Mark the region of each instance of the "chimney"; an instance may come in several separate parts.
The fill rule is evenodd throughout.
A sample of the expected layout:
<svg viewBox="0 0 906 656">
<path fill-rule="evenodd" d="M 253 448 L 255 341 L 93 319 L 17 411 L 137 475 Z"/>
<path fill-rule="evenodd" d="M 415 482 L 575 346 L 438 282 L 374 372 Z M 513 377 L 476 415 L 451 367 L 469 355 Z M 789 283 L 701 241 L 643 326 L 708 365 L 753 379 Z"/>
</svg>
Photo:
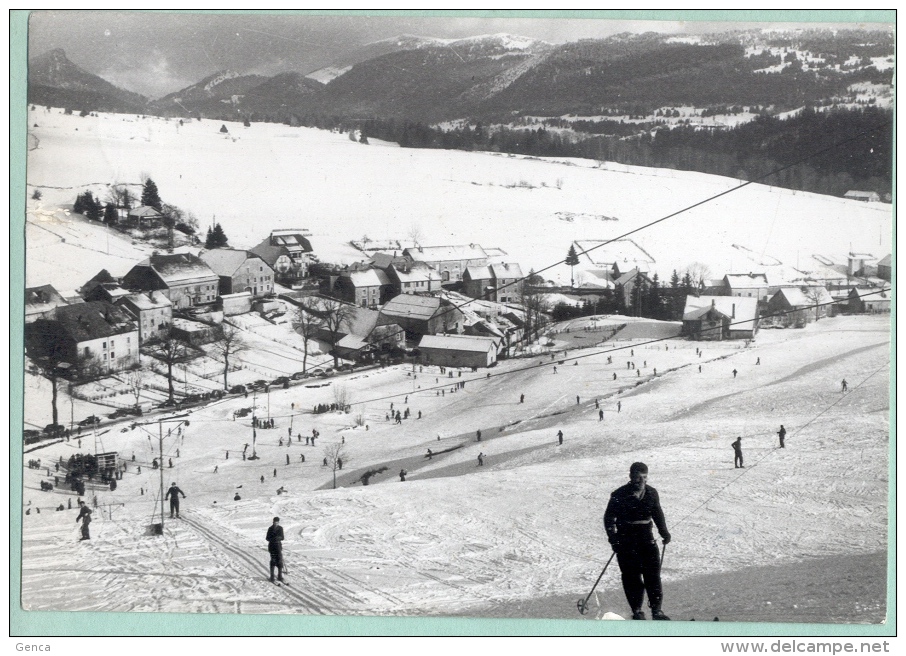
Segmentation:
<svg viewBox="0 0 906 656">
<path fill-rule="evenodd" d="M 712 299 L 712 308 L 715 308 L 716 306 L 716 301 L 713 297 Z"/>
<path fill-rule="evenodd" d="M 733 303 L 732 306 L 731 319 L 735 319 L 735 303 Z"/>
</svg>

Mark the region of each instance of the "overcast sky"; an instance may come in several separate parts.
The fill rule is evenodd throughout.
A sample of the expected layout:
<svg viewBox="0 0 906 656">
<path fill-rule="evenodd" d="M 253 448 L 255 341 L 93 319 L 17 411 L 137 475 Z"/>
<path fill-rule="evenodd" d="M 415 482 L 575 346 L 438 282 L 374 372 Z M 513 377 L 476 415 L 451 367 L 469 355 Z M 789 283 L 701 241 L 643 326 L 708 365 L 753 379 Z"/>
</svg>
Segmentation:
<svg viewBox="0 0 906 656">
<path fill-rule="evenodd" d="M 586 38 L 602 38 L 616 33 L 654 31 L 667 33 L 690 34 L 768 26 L 764 23 L 723 23 L 682 21 L 624 21 L 578 18 L 508 18 L 368 16 L 316 16 L 257 14 L 239 15 L 57 11 L 32 13 L 29 23 L 29 55 L 33 56 L 60 47 L 75 64 L 123 88 L 155 98 L 185 87 L 219 70 L 228 69 L 241 73 L 273 74 L 289 70 L 307 73 L 329 64 L 363 44 L 403 34 L 452 38 L 504 32 L 559 43 Z M 804 24 L 782 23 L 786 27 L 800 27 Z M 839 28 L 857 26 L 836 24 Z"/>
</svg>

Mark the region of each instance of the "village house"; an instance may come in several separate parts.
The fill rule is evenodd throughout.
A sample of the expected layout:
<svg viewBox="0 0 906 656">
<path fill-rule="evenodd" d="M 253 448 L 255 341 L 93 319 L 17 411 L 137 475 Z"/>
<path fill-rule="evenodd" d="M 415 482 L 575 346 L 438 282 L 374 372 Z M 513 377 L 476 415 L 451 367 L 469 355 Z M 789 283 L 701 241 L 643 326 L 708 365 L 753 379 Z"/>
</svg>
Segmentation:
<svg viewBox="0 0 906 656">
<path fill-rule="evenodd" d="M 406 332 L 407 338 L 414 339 L 416 335 L 429 335 L 441 332 L 450 332 L 459 333 L 463 331 L 463 314 L 447 301 L 431 296 L 420 296 L 409 294 L 400 294 L 389 301 L 381 308 L 378 325 L 399 324 Z"/>
<path fill-rule="evenodd" d="M 306 235 L 306 231 L 297 229 L 275 230 L 262 242 L 249 250 L 266 262 L 274 272 L 277 280 L 283 284 L 291 285 L 308 276 L 309 265 L 315 260 L 310 242 Z"/>
<path fill-rule="evenodd" d="M 421 359 L 425 364 L 452 367 L 490 367 L 496 363 L 499 344 L 493 338 L 461 335 L 426 335 L 421 338 L 418 346 Z"/>
<path fill-rule="evenodd" d="M 426 264 L 416 262 L 408 265 L 398 265 L 392 264 L 385 270 L 392 286 L 392 291 L 396 294 L 410 294 L 434 292 L 441 290 L 441 274 Z"/>
<path fill-rule="evenodd" d="M 825 317 L 831 313 L 834 300 L 826 288 L 822 286 L 805 286 L 801 287 L 784 287 L 777 291 L 768 301 L 766 315 L 779 315 L 784 323 L 788 324 L 798 321 L 803 321 L 807 322 Z"/>
<path fill-rule="evenodd" d="M 441 282 L 460 281 L 465 270 L 470 266 L 484 266 L 488 264 L 488 255 L 481 246 L 476 244 L 424 247 L 420 246 L 405 249 L 402 254 L 415 262 L 420 262 L 428 265 L 434 269 L 441 275 Z"/>
<path fill-rule="evenodd" d="M 134 293 L 118 299 L 116 305 L 126 310 L 136 321 L 139 332 L 139 340 L 140 346 L 151 340 L 166 338 L 172 322 L 172 303 L 161 291 L 152 291 L 147 293 Z"/>
<path fill-rule="evenodd" d="M 867 313 L 871 314 L 884 313 L 889 313 L 891 310 L 891 293 L 889 288 L 871 287 L 873 288 L 852 288 L 849 293 L 848 298 L 848 309 L 849 313 Z"/>
<path fill-rule="evenodd" d="M 518 301 L 520 296 L 523 276 L 520 266 L 515 263 L 503 263 L 484 266 L 469 266 L 463 274 L 463 293 L 473 298 L 505 303 L 514 303 Z"/>
<path fill-rule="evenodd" d="M 608 270 L 611 276 L 611 280 L 615 280 L 628 272 L 635 270 L 647 274 L 656 260 L 632 239 L 625 238 L 613 240 L 576 240 L 572 244 L 580 260 L 580 271 L 591 270 Z"/>
<path fill-rule="evenodd" d="M 885 281 L 891 282 L 892 273 L 891 254 L 888 254 L 877 263 L 877 277 Z"/>
<path fill-rule="evenodd" d="M 849 276 L 856 277 L 867 277 L 876 272 L 875 267 L 871 265 L 877 260 L 871 253 L 849 252 L 847 258 L 847 272 Z"/>
<path fill-rule="evenodd" d="M 102 300 L 73 305 L 61 306 L 57 308 L 53 319 L 39 319 L 26 327 L 26 341 L 37 354 L 52 347 L 63 360 L 73 364 L 80 360 L 91 368 L 103 373 L 121 371 L 139 364 L 139 335 L 138 328 L 130 316 L 122 309 Z"/>
<path fill-rule="evenodd" d="M 633 316 L 632 299 L 633 290 L 641 283 L 650 284 L 650 280 L 646 274 L 636 268 L 626 272 L 614 280 L 615 289 L 615 293 L 622 296 L 624 305 L 627 309 L 627 314 Z M 636 312 L 639 309 L 635 308 Z"/>
<path fill-rule="evenodd" d="M 877 192 L 869 191 L 850 190 L 844 194 L 844 198 L 854 200 L 865 202 L 880 202 L 881 198 Z"/>
<path fill-rule="evenodd" d="M 374 267 L 362 268 L 354 268 L 340 272 L 334 287 L 335 291 L 342 299 L 364 308 L 374 308 L 381 304 L 393 289 L 393 283 L 384 271 Z"/>
<path fill-rule="evenodd" d="M 147 206 L 140 206 L 130 209 L 127 213 L 126 220 L 127 224 L 133 226 L 141 228 L 153 228 L 161 226 L 163 219 L 162 213 L 153 207 Z"/>
<path fill-rule="evenodd" d="M 697 297 L 689 294 L 686 299 L 683 315 L 683 334 L 697 340 L 754 339 L 758 329 L 758 299 L 748 297 L 706 296 Z"/>
<path fill-rule="evenodd" d="M 178 310 L 216 302 L 220 280 L 217 274 L 197 256 L 185 253 L 181 254 L 164 255 L 156 254 L 132 268 L 123 279 L 122 286 L 130 290 L 139 291 L 162 291 L 171 302 L 174 310 Z"/>
<path fill-rule="evenodd" d="M 726 274 L 723 279 L 724 286 L 728 296 L 751 298 L 761 301 L 767 301 L 771 292 L 766 275 L 763 273 L 750 273 L 743 274 Z"/>
<path fill-rule="evenodd" d="M 58 291 L 52 285 L 44 285 L 25 289 L 25 301 L 24 305 L 25 315 L 25 322 L 29 323 L 39 319 L 48 319 L 52 317 L 56 308 L 63 306 L 68 305 L 66 301 Z"/>
<path fill-rule="evenodd" d="M 254 299 L 274 293 L 274 270 L 260 257 L 249 251 L 234 249 L 214 249 L 203 251 L 199 257 L 219 278 L 219 295 L 249 292 Z"/>
</svg>

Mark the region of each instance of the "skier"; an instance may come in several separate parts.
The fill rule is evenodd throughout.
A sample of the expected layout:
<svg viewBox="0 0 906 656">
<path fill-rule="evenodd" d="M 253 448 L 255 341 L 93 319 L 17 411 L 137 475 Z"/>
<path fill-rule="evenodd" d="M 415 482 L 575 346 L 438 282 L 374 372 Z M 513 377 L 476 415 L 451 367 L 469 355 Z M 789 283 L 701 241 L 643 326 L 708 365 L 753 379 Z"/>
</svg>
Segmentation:
<svg viewBox="0 0 906 656">
<path fill-rule="evenodd" d="M 170 504 L 170 517 L 173 518 L 175 513 L 176 518 L 180 518 L 179 509 L 179 495 L 182 495 L 183 499 L 186 496 L 182 490 L 177 486 L 175 482 L 171 482 L 171 485 L 165 495 L 165 500 L 169 498 Z"/>
<path fill-rule="evenodd" d="M 617 380 L 617 375 L 615 371 L 613 374 L 613 379 L 614 381 Z"/>
<path fill-rule="evenodd" d="M 760 365 L 760 357 L 758 357 L 756 361 L 756 365 Z"/>
<path fill-rule="evenodd" d="M 172 458 L 168 458 L 168 464 L 169 468 L 173 468 L 173 463 Z"/>
<path fill-rule="evenodd" d="M 84 501 L 79 500 L 80 511 L 75 521 L 77 522 L 82 521 L 81 530 L 81 536 L 80 541 L 85 540 L 90 540 L 89 525 L 91 521 L 91 510 Z"/>
<path fill-rule="evenodd" d="M 558 430 L 557 436 L 559 445 L 562 445 L 563 443 L 563 434 L 562 430 Z"/>
<path fill-rule="evenodd" d="M 784 440 L 785 440 L 786 431 L 783 425 L 781 423 L 780 429 L 777 434 L 779 438 L 780 448 L 785 448 L 785 444 Z"/>
<path fill-rule="evenodd" d="M 844 378 L 842 381 L 841 387 L 841 391 L 842 393 L 846 393 L 848 388 L 848 386 L 847 382 Z"/>
<path fill-rule="evenodd" d="M 599 421 L 603 421 L 603 415 L 604 417 L 603 409 L 599 409 Z"/>
<path fill-rule="evenodd" d="M 407 471 L 403 469 L 401 469 L 399 474 L 400 480 L 401 482 L 405 482 L 407 473 Z"/>
<path fill-rule="evenodd" d="M 656 526 L 665 546 L 671 540 L 657 492 L 653 487 L 647 486 L 648 468 L 644 463 L 636 462 L 631 465 L 629 474 L 630 482 L 620 487 L 612 493 L 604 515 L 604 526 L 620 567 L 624 592 L 632 610 L 634 621 L 647 619 L 641 607 L 646 591 L 653 620 L 670 620 L 661 610 L 662 592 L 660 576 L 660 559 L 652 528 L 652 523 Z"/>
<path fill-rule="evenodd" d="M 743 468 L 743 457 L 741 441 L 741 436 L 731 443 L 732 448 L 734 449 L 734 468 Z"/>
<path fill-rule="evenodd" d="M 431 449 L 427 449 L 427 453 L 426 455 L 429 460 L 433 458 L 433 453 Z"/>
<path fill-rule="evenodd" d="M 479 428 L 476 433 L 476 441 L 481 441 L 481 431 Z"/>
<path fill-rule="evenodd" d="M 290 458 L 288 454 L 286 454 L 286 465 L 289 465 L 290 463 Z"/>
<path fill-rule="evenodd" d="M 733 373 L 732 371 L 734 379 L 737 377 L 737 373 L 738 373 L 736 369 L 734 367 Z"/>
<path fill-rule="evenodd" d="M 520 394 L 520 404 L 524 403 L 525 394 Z"/>
<path fill-rule="evenodd" d="M 304 454 L 300 454 L 300 458 L 302 463 L 304 463 L 305 462 L 305 458 Z"/>
<path fill-rule="evenodd" d="M 618 401 L 617 405 L 618 411 L 618 415 L 621 411 L 621 401 Z"/>
<path fill-rule="evenodd" d="M 597 398 L 595 400 L 595 408 L 598 409 L 599 409 L 599 402 Z"/>
<path fill-rule="evenodd" d="M 576 401 L 577 405 L 580 405 L 580 397 L 578 394 L 576 397 Z"/>
<path fill-rule="evenodd" d="M 480 452 L 477 457 L 478 463 L 479 466 L 483 466 L 484 462 L 484 454 Z"/>
<path fill-rule="evenodd" d="M 279 524 L 279 517 L 274 517 L 272 525 L 268 529 L 266 536 L 266 540 L 268 543 L 268 549 L 270 556 L 270 582 L 275 583 L 274 573 L 274 569 L 277 568 L 277 581 L 284 582 L 283 575 L 284 562 L 283 561 L 282 542 L 284 539 L 284 533 L 282 528 Z"/>
</svg>

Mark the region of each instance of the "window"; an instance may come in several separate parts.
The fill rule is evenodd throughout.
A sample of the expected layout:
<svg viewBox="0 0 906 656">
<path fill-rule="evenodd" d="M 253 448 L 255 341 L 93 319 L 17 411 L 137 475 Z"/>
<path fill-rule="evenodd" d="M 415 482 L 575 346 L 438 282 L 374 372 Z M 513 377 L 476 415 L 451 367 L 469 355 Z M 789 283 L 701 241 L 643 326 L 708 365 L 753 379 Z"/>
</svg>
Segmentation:
<svg viewBox="0 0 906 656">
<path fill-rule="evenodd" d="M 102 343 L 102 348 L 105 349 L 107 348 L 107 343 L 106 341 Z"/>
<path fill-rule="evenodd" d="M 115 355 L 112 351 L 110 354 L 110 358 L 112 361 L 115 357 Z"/>
<path fill-rule="evenodd" d="M 89 347 L 84 347 L 84 356 L 90 356 L 90 352 Z"/>
</svg>

